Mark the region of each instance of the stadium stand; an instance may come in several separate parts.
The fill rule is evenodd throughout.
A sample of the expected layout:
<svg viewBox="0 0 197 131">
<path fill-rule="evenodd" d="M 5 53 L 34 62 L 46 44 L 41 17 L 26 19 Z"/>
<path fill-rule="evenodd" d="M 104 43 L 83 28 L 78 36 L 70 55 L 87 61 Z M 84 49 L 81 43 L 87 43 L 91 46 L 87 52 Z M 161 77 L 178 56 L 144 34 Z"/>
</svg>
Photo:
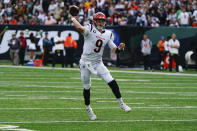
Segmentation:
<svg viewBox="0 0 197 131">
<path fill-rule="evenodd" d="M 71 25 L 70 23 L 68 10 L 70 5 L 76 5 L 80 8 L 79 15 L 79 19 L 82 24 L 92 22 L 92 16 L 95 12 L 102 11 L 107 17 L 108 25 L 122 25 L 141 26 L 145 27 L 149 26 L 151 27 L 172 26 L 176 27 L 181 26 L 196 26 L 197 20 L 197 0 L 161 0 L 163 1 L 155 0 L 2 0 L 0 4 L 0 24 L 32 24 L 41 25 L 45 23 L 47 19 L 47 16 L 51 16 L 52 19 L 55 19 L 55 24 Z"/>
</svg>

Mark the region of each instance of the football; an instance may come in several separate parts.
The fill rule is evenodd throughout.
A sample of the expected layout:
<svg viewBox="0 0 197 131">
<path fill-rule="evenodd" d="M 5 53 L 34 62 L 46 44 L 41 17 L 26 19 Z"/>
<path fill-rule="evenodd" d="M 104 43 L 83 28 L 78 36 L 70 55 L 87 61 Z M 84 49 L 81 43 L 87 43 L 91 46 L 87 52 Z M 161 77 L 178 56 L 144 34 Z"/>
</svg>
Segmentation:
<svg viewBox="0 0 197 131">
<path fill-rule="evenodd" d="M 77 6 L 73 5 L 72 5 L 69 10 L 69 13 L 73 16 L 77 16 L 79 12 L 79 8 Z"/>
</svg>

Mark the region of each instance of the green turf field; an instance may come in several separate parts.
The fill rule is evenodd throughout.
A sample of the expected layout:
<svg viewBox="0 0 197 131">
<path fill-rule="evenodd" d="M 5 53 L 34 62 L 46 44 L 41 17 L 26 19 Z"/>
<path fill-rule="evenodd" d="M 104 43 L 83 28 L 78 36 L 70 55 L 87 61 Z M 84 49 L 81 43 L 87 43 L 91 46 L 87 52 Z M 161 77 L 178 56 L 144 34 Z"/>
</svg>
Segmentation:
<svg viewBox="0 0 197 131">
<path fill-rule="evenodd" d="M 20 131 L 70 131 L 74 130 L 93 131 L 95 130 L 100 131 L 178 131 L 193 131 L 197 130 L 197 75 L 195 74 L 188 75 L 180 74 L 174 75 L 166 74 L 152 74 L 140 72 L 131 72 L 124 70 L 120 70 L 125 72 L 113 72 L 111 73 L 118 83 L 124 100 L 128 105 L 132 107 L 132 112 L 126 113 L 120 109 L 118 103 L 114 97 L 109 87 L 101 80 L 97 77 L 92 76 L 91 105 L 98 119 L 95 121 L 90 121 L 84 107 L 82 92 L 83 88 L 80 79 L 80 74 L 78 70 L 46 69 L 18 68 L 0 67 L 0 131 L 3 130 L 10 124 L 9 131 L 15 130 Z"/>
</svg>

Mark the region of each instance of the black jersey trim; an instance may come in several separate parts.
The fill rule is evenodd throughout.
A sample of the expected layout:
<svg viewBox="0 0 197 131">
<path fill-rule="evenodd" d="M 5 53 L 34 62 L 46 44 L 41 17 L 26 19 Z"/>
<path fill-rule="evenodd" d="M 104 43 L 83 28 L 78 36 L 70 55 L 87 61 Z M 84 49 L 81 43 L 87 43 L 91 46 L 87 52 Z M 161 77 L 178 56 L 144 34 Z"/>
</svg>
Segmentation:
<svg viewBox="0 0 197 131">
<path fill-rule="evenodd" d="M 90 32 L 91 32 L 93 28 L 92 24 L 90 24 L 91 26 Z"/>
<path fill-rule="evenodd" d="M 110 40 L 112 37 L 112 33 L 111 31 Z"/>
</svg>

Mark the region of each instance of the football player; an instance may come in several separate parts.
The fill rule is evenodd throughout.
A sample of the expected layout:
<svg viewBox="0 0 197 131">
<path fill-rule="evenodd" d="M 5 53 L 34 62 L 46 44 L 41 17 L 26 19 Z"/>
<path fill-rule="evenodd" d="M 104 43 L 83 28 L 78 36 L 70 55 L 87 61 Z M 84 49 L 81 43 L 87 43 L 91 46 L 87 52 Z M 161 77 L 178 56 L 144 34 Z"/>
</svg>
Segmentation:
<svg viewBox="0 0 197 131">
<path fill-rule="evenodd" d="M 84 37 L 84 41 L 83 52 L 80 61 L 80 66 L 81 78 L 84 88 L 83 93 L 86 109 L 90 118 L 90 120 L 96 120 L 96 116 L 90 106 L 90 97 L 91 79 L 90 77 L 91 73 L 98 76 L 104 80 L 109 86 L 112 90 L 113 93 L 117 99 L 120 105 L 120 108 L 124 110 L 126 112 L 128 112 L 132 109 L 124 103 L 122 99 L 121 94 L 119 90 L 119 87 L 116 81 L 111 75 L 107 68 L 104 65 L 102 61 L 102 57 L 105 45 L 108 43 L 109 47 L 115 52 L 118 53 L 125 48 L 125 44 L 121 42 L 118 48 L 113 42 L 113 35 L 111 31 L 104 29 L 106 22 L 106 16 L 101 12 L 99 12 L 93 15 L 93 25 L 89 24 L 85 26 L 83 26 L 79 23 L 75 17 L 70 14 L 71 15 L 71 19 L 74 24 L 75 28 L 80 32 L 81 32 Z"/>
</svg>

